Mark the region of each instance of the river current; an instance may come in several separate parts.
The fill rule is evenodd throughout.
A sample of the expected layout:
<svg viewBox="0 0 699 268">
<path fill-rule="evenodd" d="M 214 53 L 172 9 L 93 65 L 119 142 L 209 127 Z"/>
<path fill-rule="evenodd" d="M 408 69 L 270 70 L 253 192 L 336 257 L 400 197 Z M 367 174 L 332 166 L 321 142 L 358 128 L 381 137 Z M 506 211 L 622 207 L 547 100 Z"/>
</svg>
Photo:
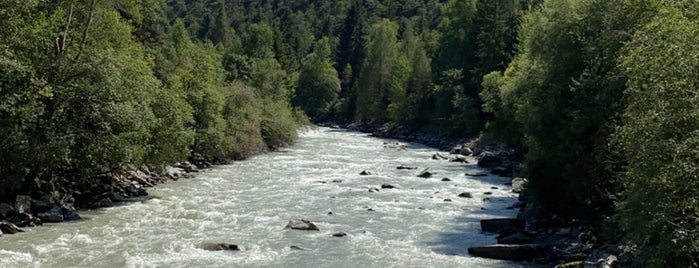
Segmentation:
<svg viewBox="0 0 699 268">
<path fill-rule="evenodd" d="M 193 178 L 166 183 L 150 190 L 151 199 L 110 208 L 79 212 L 86 220 L 27 228 L 25 233 L 3 236 L 0 240 L 0 267 L 333 267 L 518 267 L 519 264 L 468 256 L 468 246 L 495 243 L 495 235 L 480 232 L 479 219 L 514 216 L 515 211 L 505 209 L 517 200 L 506 185 L 507 179 L 490 176 L 473 178 L 464 174 L 486 173 L 476 166 L 473 158 L 468 158 L 469 164 L 430 159 L 437 150 L 416 144 L 407 144 L 407 149 L 394 146 L 395 141 L 370 137 L 366 134 L 323 128 L 303 132 L 296 144 L 280 151 L 204 171 Z M 304 231 L 283 229 L 290 219 L 311 219 L 321 231 Z M 245 248 L 242 252 L 206 251 L 199 248 L 202 243 L 233 243 Z M 428 179 L 416 177 L 425 167 L 437 175 Z M 396 170 L 399 165 L 419 167 L 419 170 Z M 473 198 L 458 198 L 461 192 L 472 192 Z M 382 184 L 391 184 L 397 188 L 381 189 Z M 364 169 L 375 175 L 359 176 Z M 333 237 L 338 232 L 347 233 L 346 237 Z M 371 187 L 379 188 L 380 192 L 368 192 Z"/>
</svg>

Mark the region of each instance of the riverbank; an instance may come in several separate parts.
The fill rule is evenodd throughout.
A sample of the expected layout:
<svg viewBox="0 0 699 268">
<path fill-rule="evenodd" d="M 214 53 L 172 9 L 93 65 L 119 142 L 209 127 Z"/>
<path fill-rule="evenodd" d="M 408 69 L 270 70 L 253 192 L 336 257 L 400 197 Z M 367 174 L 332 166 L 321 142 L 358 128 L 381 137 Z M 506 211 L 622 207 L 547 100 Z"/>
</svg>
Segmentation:
<svg viewBox="0 0 699 268">
<path fill-rule="evenodd" d="M 192 178 L 201 170 L 214 165 L 210 162 L 197 157 L 191 158 L 196 165 L 187 161 L 159 168 L 145 166 L 128 168 L 129 171 L 117 171 L 103 174 L 93 179 L 91 183 L 80 183 L 66 179 L 57 179 L 50 185 L 38 185 L 27 187 L 25 194 L 16 195 L 15 200 L 5 200 L 0 203 L 0 234 L 14 234 L 25 231 L 21 228 L 40 226 L 44 223 L 57 223 L 82 220 L 78 210 L 112 207 L 120 204 L 147 199 L 149 194 L 147 189 L 170 181 Z"/>
<path fill-rule="evenodd" d="M 352 124 L 341 126 L 329 123 L 322 126 L 345 128 L 370 134 L 376 137 L 419 143 L 458 155 L 472 156 L 478 159 L 478 166 L 489 169 L 491 174 L 503 177 L 511 177 L 514 192 L 519 194 L 518 202 L 512 205 L 509 209 L 518 209 L 517 219 L 502 221 L 510 223 L 514 222 L 518 224 L 506 224 L 495 229 L 484 226 L 483 231 L 498 233 L 497 244 L 470 249 L 469 254 L 499 259 L 525 261 L 562 268 L 589 267 L 625 267 L 631 264 L 630 249 L 618 244 L 606 242 L 599 238 L 602 227 L 602 221 L 586 221 L 564 220 L 556 216 L 545 213 L 530 199 L 526 190 L 526 179 L 515 177 L 523 170 L 522 157 L 502 143 L 482 141 L 480 137 L 460 138 L 447 135 L 434 126 L 413 130 L 395 123 L 388 123 L 380 125 L 362 124 Z M 483 174 L 465 174 L 478 176 Z"/>
</svg>

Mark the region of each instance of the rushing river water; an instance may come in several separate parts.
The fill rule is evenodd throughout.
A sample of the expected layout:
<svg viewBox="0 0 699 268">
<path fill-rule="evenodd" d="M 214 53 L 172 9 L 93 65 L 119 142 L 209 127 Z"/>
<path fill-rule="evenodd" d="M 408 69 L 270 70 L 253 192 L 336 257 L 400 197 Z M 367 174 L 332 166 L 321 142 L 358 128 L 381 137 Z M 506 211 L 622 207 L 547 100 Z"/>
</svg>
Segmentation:
<svg viewBox="0 0 699 268">
<path fill-rule="evenodd" d="M 436 150 L 415 144 L 408 144 L 408 149 L 384 148 L 385 140 L 369 137 L 365 134 L 320 128 L 302 133 L 298 143 L 284 150 L 208 170 L 193 178 L 160 185 L 150 191 L 152 199 L 111 208 L 80 212 L 86 220 L 26 229 L 27 233 L 0 237 L 0 267 L 364 267 L 517 267 L 519 264 L 472 257 L 467 254 L 467 246 L 495 243 L 494 235 L 479 232 L 479 218 L 512 217 L 516 211 L 504 209 L 515 201 L 515 197 L 505 185 L 506 179 L 493 177 L 469 177 L 463 174 L 485 172 L 474 165 L 430 159 Z M 307 218 L 318 225 L 320 232 L 283 229 L 289 219 Z M 197 247 L 206 242 L 238 244 L 245 249 L 241 252 L 211 252 Z M 399 165 L 429 168 L 438 175 L 429 179 L 415 177 L 421 170 L 396 170 Z M 385 182 L 398 188 L 369 192 L 370 187 L 380 188 Z M 461 192 L 473 192 L 473 199 L 459 198 Z M 347 237 L 332 237 L 335 232 L 346 232 Z M 376 175 L 359 176 L 363 169 Z"/>
</svg>

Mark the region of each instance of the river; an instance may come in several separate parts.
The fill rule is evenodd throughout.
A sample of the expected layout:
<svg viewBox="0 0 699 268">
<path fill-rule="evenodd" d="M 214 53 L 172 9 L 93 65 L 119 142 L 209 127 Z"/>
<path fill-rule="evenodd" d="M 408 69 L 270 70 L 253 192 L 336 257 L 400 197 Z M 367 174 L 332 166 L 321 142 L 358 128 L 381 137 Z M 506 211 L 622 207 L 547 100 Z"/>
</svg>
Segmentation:
<svg viewBox="0 0 699 268">
<path fill-rule="evenodd" d="M 465 173 L 482 173 L 471 157 L 468 164 L 430 159 L 437 150 L 416 144 L 407 144 L 409 149 L 385 148 L 384 142 L 395 142 L 371 137 L 365 134 L 325 128 L 303 131 L 297 144 L 283 150 L 207 170 L 192 179 L 184 179 L 157 186 L 150 191 L 151 199 L 110 208 L 79 212 L 86 220 L 27 228 L 25 233 L 0 237 L 0 267 L 334 267 L 517 267 L 521 264 L 471 257 L 466 253 L 468 246 L 495 243 L 494 235 L 479 232 L 479 219 L 514 216 L 515 211 L 504 209 L 514 203 L 516 198 L 505 184 L 508 179 L 493 177 L 468 177 Z M 309 219 L 317 224 L 320 232 L 283 229 L 289 220 L 299 218 Z M 238 244 L 244 248 L 242 252 L 206 251 L 197 247 L 206 242 Z M 427 179 L 416 177 L 420 170 L 396 170 L 399 165 L 414 166 L 437 173 L 435 177 Z M 384 183 L 395 185 L 395 189 L 382 189 L 378 192 L 368 192 L 369 187 L 381 188 Z M 473 198 L 458 198 L 461 192 L 473 192 Z M 346 232 L 346 237 L 332 237 L 335 232 Z M 376 175 L 359 176 L 364 169 Z"/>
</svg>

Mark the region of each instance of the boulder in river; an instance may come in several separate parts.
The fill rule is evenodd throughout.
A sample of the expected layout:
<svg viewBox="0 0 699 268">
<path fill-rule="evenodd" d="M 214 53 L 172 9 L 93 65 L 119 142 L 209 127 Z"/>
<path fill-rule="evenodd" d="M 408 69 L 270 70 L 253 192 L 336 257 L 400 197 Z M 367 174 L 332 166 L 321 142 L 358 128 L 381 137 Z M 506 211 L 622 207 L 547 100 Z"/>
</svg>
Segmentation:
<svg viewBox="0 0 699 268">
<path fill-rule="evenodd" d="M 450 162 L 467 163 L 465 164 L 469 163 L 465 156 L 459 155 L 458 155 L 449 160 Z"/>
<path fill-rule="evenodd" d="M 289 221 L 285 228 L 286 229 L 302 230 L 311 231 L 319 231 L 319 228 L 312 222 L 308 220 L 302 219 L 293 219 Z"/>
<path fill-rule="evenodd" d="M 468 247 L 468 253 L 475 256 L 494 259 L 520 261 L 528 261 L 541 258 L 549 255 L 552 250 L 552 247 L 548 245 L 535 244 L 515 245 L 506 245 L 496 244 L 495 245 Z"/>
<path fill-rule="evenodd" d="M 364 176 L 372 175 L 372 173 L 368 171 L 364 170 L 363 171 L 359 173 L 359 175 Z"/>
<path fill-rule="evenodd" d="M 396 188 L 396 187 L 390 184 L 382 184 L 381 188 L 384 189 L 391 189 Z"/>
<path fill-rule="evenodd" d="M 174 166 L 183 169 L 184 171 L 188 173 L 197 172 L 199 171 L 197 167 L 197 166 L 194 165 L 187 161 L 184 161 Z"/>
<path fill-rule="evenodd" d="M 524 229 L 525 225 L 525 219 L 509 218 L 502 218 L 500 219 L 485 219 L 480 221 L 481 225 L 481 230 L 487 232 L 499 233 L 502 230 L 506 228 L 515 228 Z"/>
<path fill-rule="evenodd" d="M 502 165 L 502 159 L 494 154 L 490 152 L 483 152 L 478 160 L 478 163 L 477 163 L 479 167 L 492 168 L 498 167 Z"/>
<path fill-rule="evenodd" d="M 417 169 L 417 167 L 413 167 L 409 166 L 399 165 L 401 166 L 397 166 L 396 169 L 401 170 L 413 170 Z"/>
<path fill-rule="evenodd" d="M 471 198 L 474 196 L 469 192 L 464 192 L 460 194 L 459 193 L 458 197 L 465 198 Z"/>
<path fill-rule="evenodd" d="M 200 244 L 200 248 L 205 250 L 212 251 L 241 251 L 241 247 L 237 245 L 233 244 L 221 243 L 205 243 L 201 245 Z"/>
<path fill-rule="evenodd" d="M 9 222 L 3 221 L 4 222 L 0 222 L 0 232 L 4 233 L 5 234 L 15 234 L 19 232 L 25 232 L 22 230 L 14 224 Z"/>
<path fill-rule="evenodd" d="M 469 156 L 473 154 L 473 152 L 470 148 L 466 147 L 464 147 L 460 150 L 460 154 L 465 156 Z"/>
<path fill-rule="evenodd" d="M 441 153 L 437 153 L 432 156 L 433 161 L 434 160 L 448 160 L 449 158 L 440 154 Z"/>
<path fill-rule="evenodd" d="M 526 188 L 528 181 L 526 178 L 516 178 L 512 179 L 512 192 L 517 193 L 523 193 Z"/>
<path fill-rule="evenodd" d="M 441 181 L 445 182 L 449 182 L 452 180 L 450 179 L 445 177 L 444 179 L 443 177 Z"/>
<path fill-rule="evenodd" d="M 37 216 L 42 220 L 42 222 L 50 223 L 54 223 L 63 222 L 64 220 L 63 211 L 57 206 L 55 206 L 48 211 L 41 213 L 40 212 Z"/>
<path fill-rule="evenodd" d="M 427 169 L 424 170 L 417 175 L 417 177 L 424 178 L 430 178 L 435 174 L 431 172 Z"/>
<path fill-rule="evenodd" d="M 344 232 L 338 232 L 331 235 L 334 237 L 344 237 L 348 235 Z"/>
</svg>

